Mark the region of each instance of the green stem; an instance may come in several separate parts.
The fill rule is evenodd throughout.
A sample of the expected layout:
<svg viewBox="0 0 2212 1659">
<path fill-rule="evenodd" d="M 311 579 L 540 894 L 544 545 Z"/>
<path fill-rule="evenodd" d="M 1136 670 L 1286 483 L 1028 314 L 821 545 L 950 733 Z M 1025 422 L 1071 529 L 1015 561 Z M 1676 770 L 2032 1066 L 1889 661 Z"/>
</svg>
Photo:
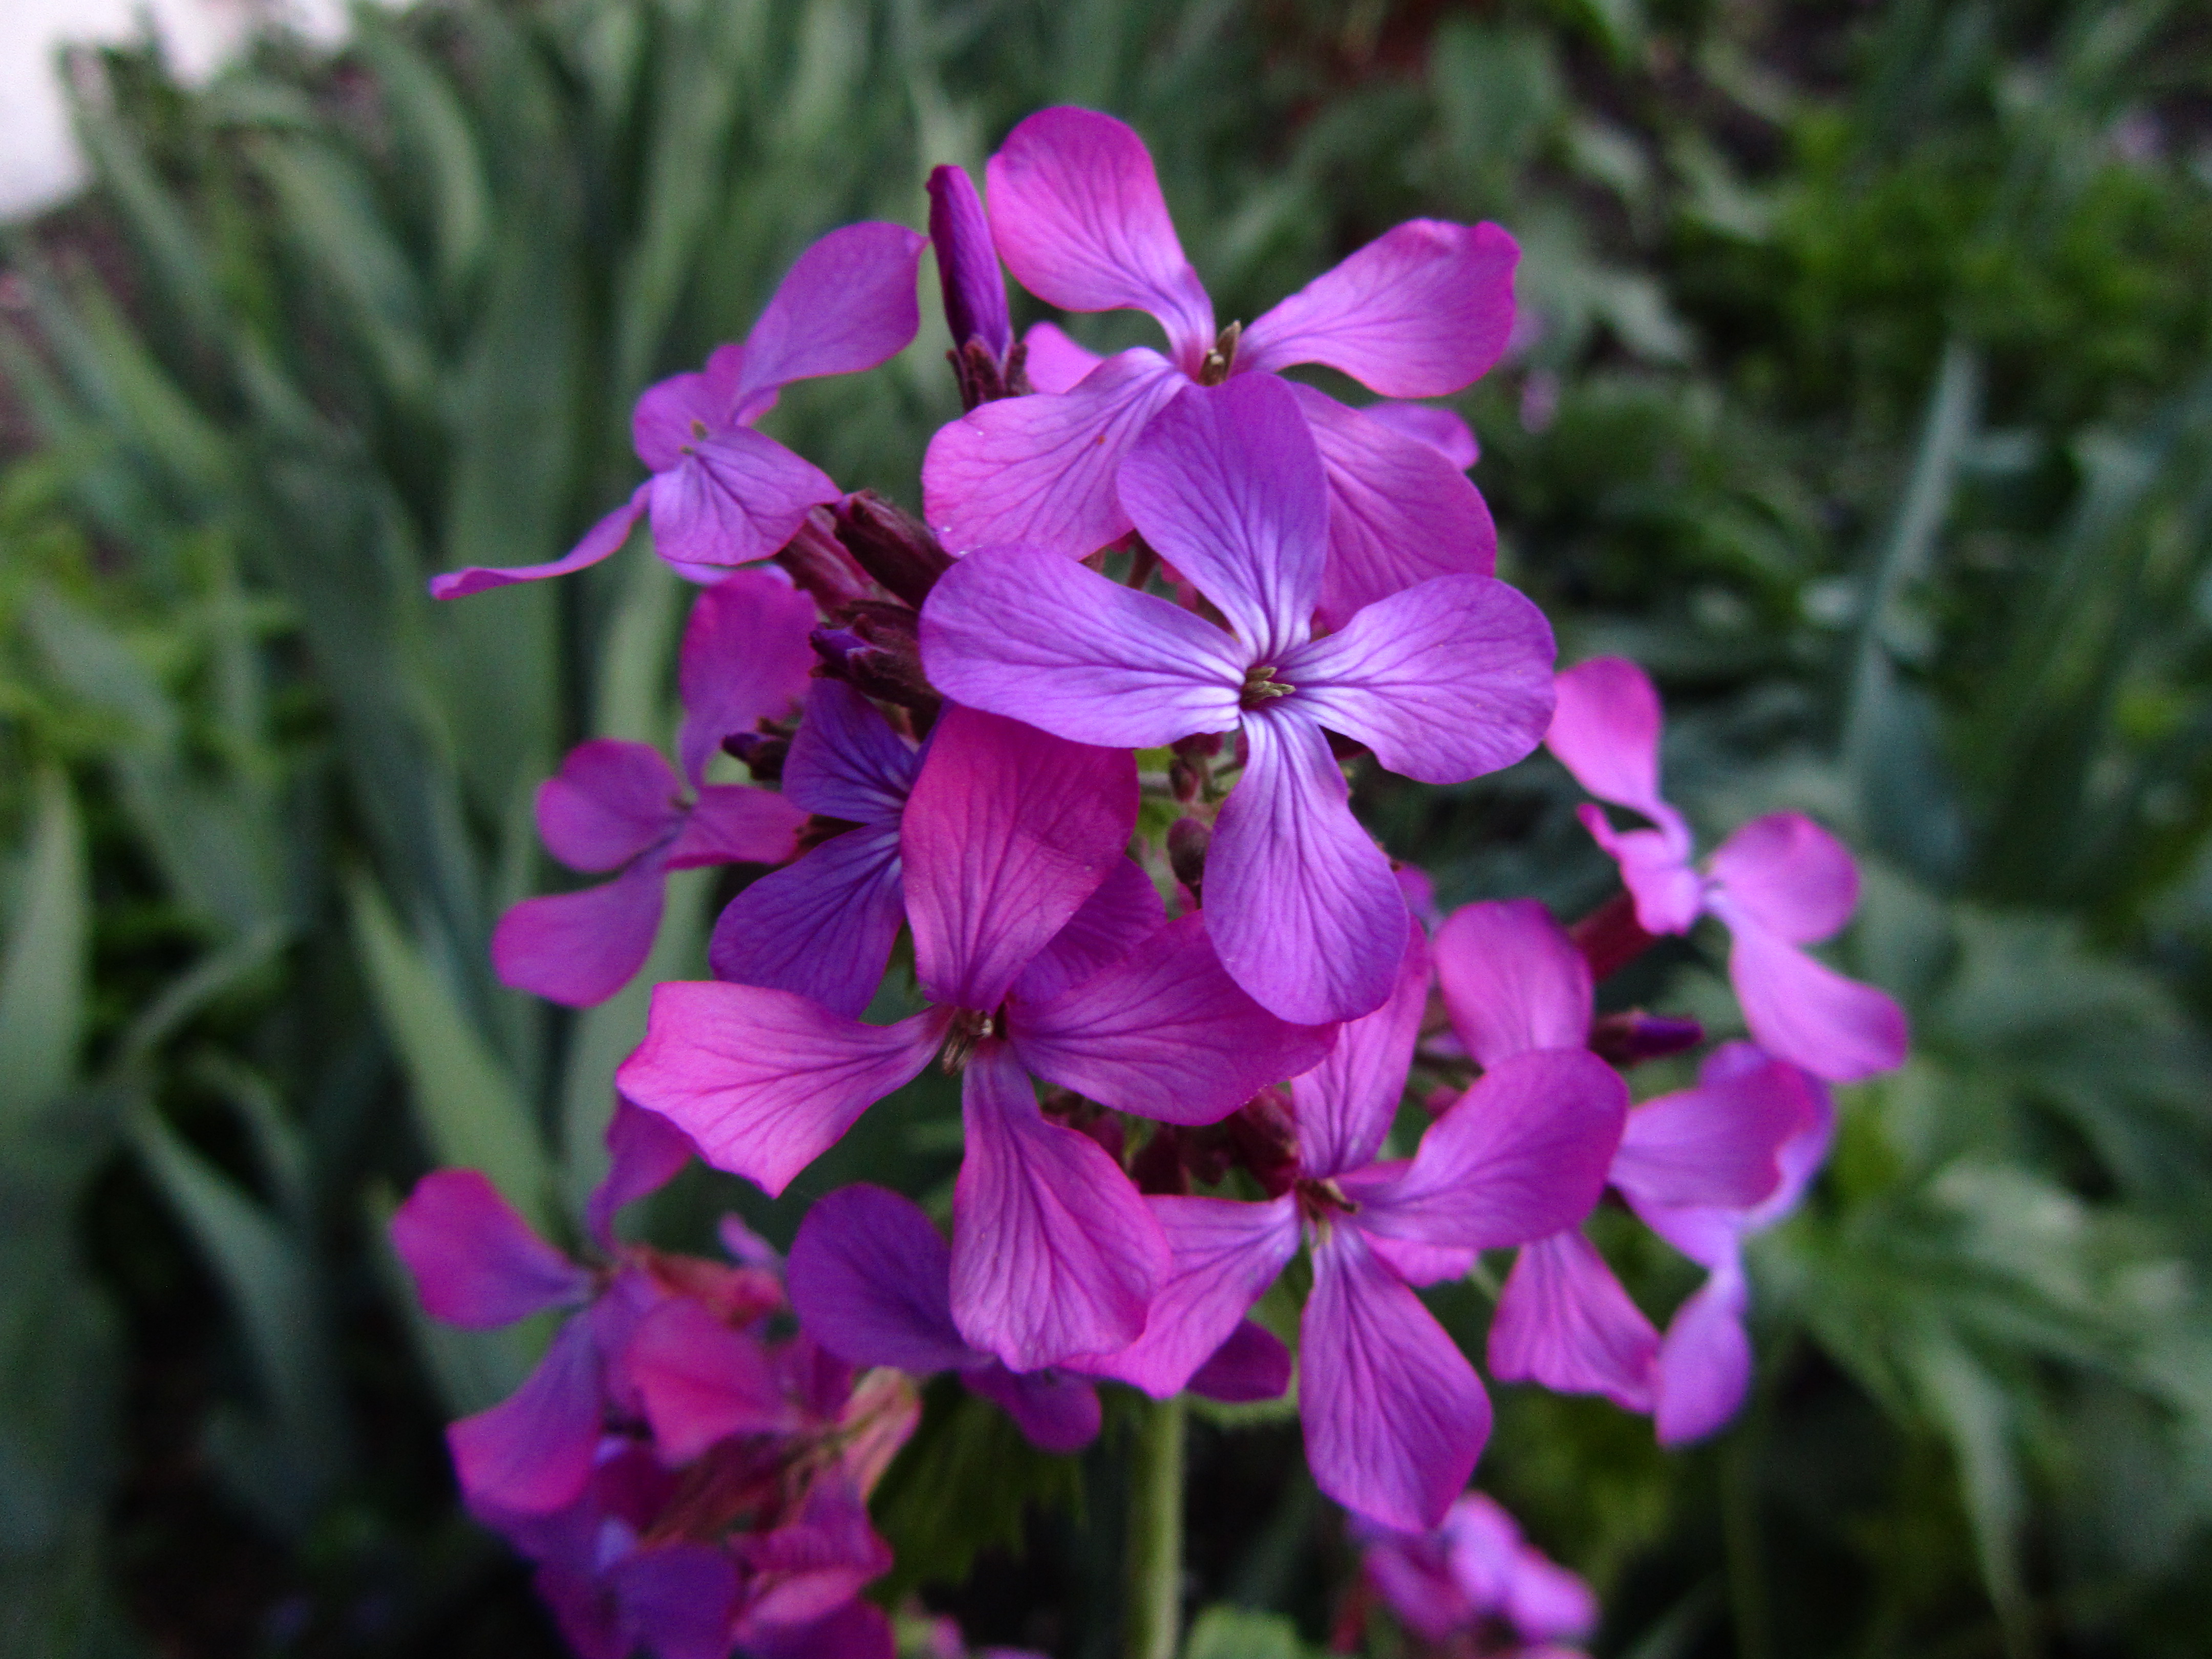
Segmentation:
<svg viewBox="0 0 2212 1659">
<path fill-rule="evenodd" d="M 1180 1638 L 1185 1472 L 1186 1406 L 1181 1396 L 1164 1402 L 1146 1401 L 1137 1430 L 1130 1479 L 1123 1650 L 1125 1659 L 1176 1659 Z"/>
</svg>

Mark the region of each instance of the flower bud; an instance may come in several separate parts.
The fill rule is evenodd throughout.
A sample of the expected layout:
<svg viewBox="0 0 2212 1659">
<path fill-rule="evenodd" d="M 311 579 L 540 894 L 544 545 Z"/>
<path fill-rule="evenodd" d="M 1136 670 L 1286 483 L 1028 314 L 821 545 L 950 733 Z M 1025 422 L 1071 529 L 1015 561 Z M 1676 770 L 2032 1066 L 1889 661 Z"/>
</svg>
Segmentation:
<svg viewBox="0 0 2212 1659">
<path fill-rule="evenodd" d="M 983 204 L 969 175 L 958 166 L 940 166 L 933 170 L 927 185 L 930 198 L 929 232 L 939 272 L 946 320 L 956 350 L 979 340 L 994 362 L 1003 367 L 1012 340 L 1005 289 Z"/>
<path fill-rule="evenodd" d="M 796 586 L 812 596 L 825 612 L 834 616 L 849 604 L 877 597 L 878 589 L 834 534 L 836 522 L 827 508 L 818 506 L 811 509 L 792 539 L 775 555 L 775 560 L 792 578 Z"/>
<path fill-rule="evenodd" d="M 929 684 L 921 664 L 915 614 L 903 607 L 876 601 L 847 606 L 847 627 L 813 629 L 809 639 L 823 664 L 819 672 L 846 681 L 866 696 L 918 710 L 933 711 L 942 700 Z"/>
<path fill-rule="evenodd" d="M 1197 818 L 1187 817 L 1176 820 L 1170 828 L 1165 841 L 1170 865 L 1178 880 L 1195 896 L 1201 892 L 1205 860 L 1212 834 L 1207 825 Z"/>
<path fill-rule="evenodd" d="M 926 525 L 868 490 L 856 493 L 831 510 L 836 539 L 855 562 L 887 591 L 918 608 L 953 560 Z"/>
<path fill-rule="evenodd" d="M 791 742 L 789 735 L 754 731 L 736 732 L 725 737 L 720 744 L 724 751 L 747 766 L 756 782 L 773 782 L 780 781 Z"/>
<path fill-rule="evenodd" d="M 1698 1047 L 1705 1037 L 1701 1023 L 1692 1018 L 1656 1016 L 1633 1010 L 1600 1018 L 1593 1025 L 1589 1045 L 1599 1057 L 1620 1067 L 1679 1053 Z"/>
</svg>

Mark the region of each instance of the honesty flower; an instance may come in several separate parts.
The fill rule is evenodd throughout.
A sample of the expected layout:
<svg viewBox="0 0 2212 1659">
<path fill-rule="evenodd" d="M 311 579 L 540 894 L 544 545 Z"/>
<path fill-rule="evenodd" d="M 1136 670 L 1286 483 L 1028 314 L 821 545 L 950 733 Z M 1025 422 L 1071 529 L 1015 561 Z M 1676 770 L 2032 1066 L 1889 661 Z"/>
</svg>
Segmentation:
<svg viewBox="0 0 2212 1659">
<path fill-rule="evenodd" d="M 1242 727 L 1248 753 L 1243 775 L 1223 805 L 1206 859 L 1204 915 L 1225 968 L 1259 1001 L 1287 1018 L 1314 1023 L 1365 1014 L 1388 996 L 1396 971 L 1407 908 L 1387 858 L 1354 817 L 1324 727 L 1367 744 L 1389 769 L 1430 782 L 1458 782 L 1514 763 L 1534 747 L 1551 714 L 1552 634 L 1540 611 L 1508 586 L 1484 575 L 1437 576 L 1357 611 L 1337 632 L 1316 640 L 1310 626 L 1326 553 L 1326 494 L 1319 454 L 1285 382 L 1254 375 L 1212 390 L 1188 388 L 1155 419 L 1121 469 L 1121 494 L 1148 541 L 1220 611 L 1225 630 L 1160 597 L 1128 589 L 1078 563 L 1035 548 L 991 548 L 970 554 L 940 578 L 921 611 L 923 661 L 933 684 L 963 703 L 1013 716 L 1075 741 L 1145 748 Z"/>
<path fill-rule="evenodd" d="M 1580 1640 L 1594 1632 L 1600 1615 L 1596 1600 L 1586 1582 L 1528 1545 L 1513 1517 L 1487 1496 L 1470 1491 L 1455 1499 L 1439 1525 L 1425 1532 L 1403 1532 L 1355 1520 L 1352 1537 L 1363 1546 L 1362 1577 L 1411 1631 L 1426 1643 L 1443 1644 L 1455 1636 L 1477 1634 L 1493 1621 L 1504 1626 L 1516 1640 L 1508 1648 L 1483 1644 L 1483 1654 L 1504 1659 L 1571 1659 L 1571 1650 L 1549 1644 Z"/>
<path fill-rule="evenodd" d="M 1702 914 L 1717 916 L 1731 931 L 1730 976 L 1753 1038 L 1768 1052 L 1832 1081 L 1851 1081 L 1897 1067 L 1904 1060 L 1908 1036 L 1904 1012 L 1886 993 L 1836 973 L 1798 947 L 1827 939 L 1845 925 L 1856 902 L 1858 874 L 1850 854 L 1832 836 L 1799 813 L 1769 814 L 1740 828 L 1710 857 L 1702 873 L 1692 863 L 1695 845 L 1685 820 L 1659 793 L 1660 703 L 1649 678 L 1633 662 L 1606 657 L 1586 662 L 1558 676 L 1558 708 L 1545 743 L 1582 785 L 1600 799 L 1640 812 L 1656 827 L 1616 832 L 1595 804 L 1578 809 L 1584 825 L 1618 864 L 1643 928 L 1652 934 L 1687 933 Z"/>
<path fill-rule="evenodd" d="M 1167 330 L 1171 356 L 1138 348 L 1098 362 L 1048 327 L 1029 336 L 1028 373 L 1042 395 L 986 403 L 936 434 L 923 466 L 927 519 L 957 548 L 1028 543 L 1082 556 L 1127 533 L 1134 516 L 1115 493 L 1115 467 L 1152 420 L 1183 387 L 1316 362 L 1331 365 L 1389 398 L 1438 397 L 1460 391 L 1494 364 L 1511 331 L 1516 245 L 1498 227 L 1417 220 L 1400 225 L 1243 329 L 1216 330 L 1212 304 L 1180 247 L 1145 145 L 1124 124 L 1096 112 L 1062 107 L 1036 112 L 1017 126 L 987 168 L 991 228 L 999 252 L 1018 282 L 1066 310 L 1144 309 Z M 1339 626 L 1358 607 L 1437 574 L 1491 573 L 1496 536 L 1486 506 L 1462 470 L 1474 459 L 1472 438 L 1449 411 L 1358 410 L 1301 386 L 1297 400 L 1327 466 L 1328 560 L 1316 595 L 1324 623 Z"/>
<path fill-rule="evenodd" d="M 640 517 L 650 514 L 656 553 L 685 574 L 710 581 L 721 568 L 769 557 L 789 540 L 811 507 L 839 500 L 842 493 L 825 472 L 752 428 L 774 406 L 781 386 L 798 380 L 872 368 L 905 347 L 919 327 L 915 274 L 927 239 L 899 225 L 865 222 L 841 228 L 819 240 L 793 264 L 743 343 L 718 347 L 700 372 L 678 374 L 647 388 L 636 404 L 632 425 L 635 452 L 653 475 L 624 504 L 597 522 L 568 555 L 549 563 L 508 568 L 470 568 L 432 578 L 433 598 L 462 597 L 500 586 L 568 574 L 602 561 L 623 546 Z"/>
</svg>

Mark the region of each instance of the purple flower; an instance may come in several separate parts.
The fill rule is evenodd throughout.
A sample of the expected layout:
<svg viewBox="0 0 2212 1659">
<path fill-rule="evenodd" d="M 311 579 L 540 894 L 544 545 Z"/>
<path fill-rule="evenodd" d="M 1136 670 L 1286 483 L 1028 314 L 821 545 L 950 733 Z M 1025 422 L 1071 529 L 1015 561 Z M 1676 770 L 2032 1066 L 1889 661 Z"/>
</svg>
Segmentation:
<svg viewBox="0 0 2212 1659">
<path fill-rule="evenodd" d="M 1028 374 L 1042 395 L 988 403 L 941 430 L 930 447 L 922 474 L 927 519 L 957 548 L 1027 543 L 1081 556 L 1127 532 L 1133 518 L 1113 483 L 1120 459 L 1182 386 L 1319 362 L 1339 369 L 1390 399 L 1455 393 L 1488 369 L 1503 350 L 1512 325 L 1515 243 L 1498 228 L 1416 220 L 1400 225 L 1244 328 L 1216 332 L 1212 306 L 1180 247 L 1145 145 L 1130 128 L 1104 114 L 1064 106 L 1039 112 L 1018 125 L 988 167 L 991 230 L 1008 268 L 1032 293 L 1069 311 L 1144 309 L 1166 328 L 1171 356 L 1138 348 L 1098 362 L 1048 325 L 1028 336 Z M 1302 386 L 1296 395 L 1327 466 L 1328 558 L 1317 594 L 1323 622 L 1337 627 L 1361 606 L 1435 575 L 1492 572 L 1497 538 L 1486 507 L 1462 471 L 1474 459 L 1472 438 L 1448 411 L 1356 410 Z"/>
<path fill-rule="evenodd" d="M 1464 1273 L 1477 1251 L 1545 1237 L 1577 1221 L 1595 1202 L 1620 1134 L 1626 1095 L 1616 1075 L 1588 1053 L 1561 1051 L 1516 1056 L 1491 1069 L 1430 1127 L 1411 1161 L 1375 1162 L 1402 1094 L 1428 990 L 1427 952 L 1418 927 L 1405 921 L 1396 989 L 1380 1010 L 1345 1025 L 1336 1047 L 1318 1068 L 1292 1081 L 1299 1158 L 1292 1188 L 1265 1204 L 1200 1197 L 1152 1199 L 1173 1251 L 1173 1267 L 1138 1343 L 1085 1364 L 1164 1398 L 1179 1391 L 1295 1254 L 1303 1234 L 1311 1250 L 1315 1280 L 1301 1320 L 1299 1402 L 1310 1466 L 1320 1489 L 1353 1510 L 1388 1525 L 1414 1529 L 1436 1525 L 1466 1482 L 1489 1432 L 1490 1404 L 1472 1366 L 1410 1288 Z"/>
<path fill-rule="evenodd" d="M 903 349 L 919 328 L 915 276 L 926 239 L 902 226 L 866 222 L 830 232 L 799 257 L 742 343 L 720 346 L 700 372 L 675 375 L 641 394 L 633 416 L 633 447 L 653 475 L 626 503 L 595 523 L 570 553 L 550 563 L 502 569 L 470 567 L 431 579 L 433 598 L 459 598 L 507 584 L 568 574 L 605 559 L 623 544 L 640 517 L 650 514 L 657 554 L 689 576 L 711 581 L 722 568 L 769 557 L 792 537 L 811 507 L 839 499 L 842 492 L 822 471 L 754 429 L 787 383 L 871 368 Z"/>
<path fill-rule="evenodd" d="M 1566 1650 L 1544 1645 L 1580 1640 L 1595 1632 L 1600 1610 L 1588 1583 L 1527 1544 L 1519 1527 L 1504 1510 L 1482 1493 L 1466 1492 L 1454 1501 L 1440 1524 L 1425 1532 L 1404 1532 L 1356 1522 L 1353 1535 L 1363 1546 L 1362 1571 L 1365 1582 L 1415 1636 L 1440 1645 L 1455 1636 L 1475 1634 L 1492 1620 L 1504 1624 L 1516 1639 L 1510 1648 L 1482 1647 L 1500 1659 L 1537 1659 L 1534 1648 L 1566 1659 Z"/>
<path fill-rule="evenodd" d="M 778 1193 L 875 1102 L 914 1078 L 940 1049 L 963 1076 L 964 1158 L 956 1190 L 951 1310 L 963 1340 L 1024 1372 L 1127 1345 L 1139 1333 L 1168 1259 L 1158 1224 L 1118 1165 L 1094 1139 L 1043 1117 L 1029 1082 L 1030 1073 L 1112 1109 L 1183 1124 L 1218 1121 L 1267 1083 L 1315 1063 L 1334 1032 L 1288 1024 L 1261 1009 L 1224 973 L 1198 918 L 1164 925 L 1158 894 L 1123 854 L 1139 803 L 1130 755 L 1068 742 L 989 714 L 949 705 L 939 721 L 899 823 L 903 885 L 920 985 L 934 1006 L 890 1026 L 871 1026 L 792 991 L 720 982 L 665 984 L 656 990 L 645 1041 L 617 1073 L 624 1095 L 683 1126 L 709 1161 Z"/>
<path fill-rule="evenodd" d="M 1326 552 L 1326 488 L 1313 440 L 1285 382 L 1258 374 L 1211 390 L 1188 388 L 1158 416 L 1121 467 L 1121 494 L 1148 542 L 1219 610 L 1226 630 L 1159 597 L 1127 588 L 1077 562 L 1036 548 L 993 548 L 969 555 L 939 580 L 921 613 L 925 668 L 946 695 L 1082 742 L 1145 748 L 1242 727 L 1249 755 L 1243 776 L 1222 807 L 1206 859 L 1205 917 L 1224 966 L 1241 986 L 1284 1018 L 1313 1023 L 1364 1015 L 1388 996 L 1399 964 L 1406 906 L 1387 858 L 1355 820 L 1324 727 L 1365 744 L 1389 769 L 1430 782 L 1457 782 L 1514 763 L 1534 747 L 1551 714 L 1552 633 L 1537 607 L 1494 578 L 1462 574 L 1436 577 L 1357 611 L 1335 633 L 1314 639 L 1310 625 Z"/>
<path fill-rule="evenodd" d="M 1695 846 L 1685 820 L 1659 793 L 1660 704 L 1655 688 L 1640 667 L 1620 658 L 1589 660 L 1559 676 L 1557 711 L 1545 742 L 1592 795 L 1642 814 L 1654 827 L 1616 831 L 1595 804 L 1579 809 L 1584 825 L 1619 865 L 1643 929 L 1652 934 L 1687 933 L 1702 914 L 1717 916 L 1731 931 L 1730 975 L 1753 1037 L 1769 1053 L 1831 1081 L 1854 1081 L 1900 1066 L 1909 1042 L 1905 1018 L 1895 1001 L 1879 989 L 1840 975 L 1799 948 L 1829 938 L 1844 925 L 1856 904 L 1858 873 L 1848 851 L 1830 834 L 1799 813 L 1773 813 L 1741 827 L 1698 871 L 1692 863 Z"/>
</svg>

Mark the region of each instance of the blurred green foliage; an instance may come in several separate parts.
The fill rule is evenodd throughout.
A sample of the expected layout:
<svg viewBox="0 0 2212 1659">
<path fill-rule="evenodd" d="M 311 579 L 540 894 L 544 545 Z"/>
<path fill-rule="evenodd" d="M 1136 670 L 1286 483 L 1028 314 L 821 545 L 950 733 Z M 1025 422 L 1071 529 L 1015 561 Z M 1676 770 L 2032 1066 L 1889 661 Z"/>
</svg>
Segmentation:
<svg viewBox="0 0 2212 1659">
<path fill-rule="evenodd" d="M 0 1653 L 554 1651 L 518 1572 L 453 1512 L 436 1428 L 511 1387 L 532 1347 L 423 1324 L 381 1243 L 381 1217 L 428 1163 L 474 1163 L 557 1231 L 595 1179 L 611 1066 L 642 1026 L 640 994 L 569 1017 L 500 990 L 484 954 L 497 909 L 541 884 L 528 792 L 580 736 L 666 737 L 678 586 L 638 550 L 576 580 L 432 606 L 428 571 L 550 557 L 633 481 L 625 416 L 636 389 L 739 333 L 787 260 L 825 228 L 864 215 L 920 222 L 927 166 L 981 160 L 1030 108 L 1078 100 L 1135 122 L 1223 315 L 1246 317 L 1408 214 L 1497 217 L 1523 241 L 1522 293 L 1541 331 L 1465 399 L 1510 569 L 1558 622 L 1566 654 L 1632 653 L 1668 688 L 1673 788 L 1709 833 L 1784 804 L 1818 812 L 1872 854 L 1848 963 L 1906 1000 L 1917 1041 L 1905 1073 L 1849 1095 L 1837 1158 L 1805 1214 L 1757 1250 L 1761 1382 L 1743 1421 L 1712 1445 L 1670 1457 L 1610 1407 L 1507 1389 L 1480 1479 L 1605 1595 L 1607 1656 L 2196 1653 L 2212 1623 L 2212 42 L 2180 5 L 2032 0 L 1719 5 L 1703 0 L 1503 0 L 1487 6 L 1224 0 L 460 0 L 362 20 L 356 48 L 322 63 L 278 40 L 201 93 L 131 52 L 80 65 L 95 197 L 9 243 L 5 374 L 41 441 L 0 477 Z M 948 1395 L 883 1492 L 903 1574 L 987 1639 L 1098 1653 L 1111 1641 L 1116 1444 L 1076 1465 L 1036 1456 Z M 1321 1641 L 1350 1559 L 1279 1419 L 1197 1429 L 1192 1655 L 1295 1654 Z M 1544 761 L 1453 791 L 1364 780 L 1362 808 L 1452 902 L 1533 890 L 1573 915 L 1610 884 Z M 921 444 L 957 407 L 934 321 L 909 353 L 865 380 L 794 387 L 773 424 L 842 480 L 911 500 Z M 872 1118 L 836 1167 L 928 1191 L 945 1172 L 944 1102 L 923 1095 Z M 1717 942 L 1700 934 L 1607 989 L 1729 1025 Z M 647 979 L 698 972 L 706 876 L 681 885 Z M 730 1201 L 773 1229 L 792 1217 L 694 1176 L 657 1212 L 675 1236 Z M 1631 1287 L 1658 1314 L 1690 1287 L 1687 1270 L 1620 1235 Z M 1472 1284 L 1437 1303 L 1472 1337 L 1486 1308 Z M 1096 345 L 1142 337 L 1126 317 L 1080 322 Z"/>
</svg>

